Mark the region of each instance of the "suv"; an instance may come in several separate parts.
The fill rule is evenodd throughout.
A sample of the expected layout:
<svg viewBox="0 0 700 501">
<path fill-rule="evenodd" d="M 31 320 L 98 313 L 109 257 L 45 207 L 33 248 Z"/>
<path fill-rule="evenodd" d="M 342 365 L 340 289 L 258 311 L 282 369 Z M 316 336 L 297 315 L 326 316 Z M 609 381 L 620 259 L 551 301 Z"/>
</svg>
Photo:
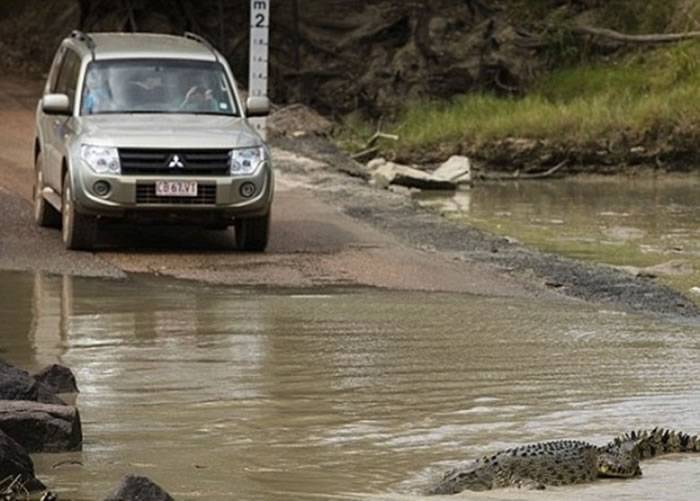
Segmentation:
<svg viewBox="0 0 700 501">
<path fill-rule="evenodd" d="M 232 72 L 222 55 L 202 38 L 187 32 L 183 37 L 157 34 L 106 33 L 90 35 L 75 31 L 62 42 L 55 57 L 36 113 L 34 219 L 39 226 L 62 227 L 62 239 L 67 249 L 91 250 L 95 242 L 98 226 L 111 221 L 194 224 L 222 230 L 234 224 L 237 248 L 260 252 L 267 246 L 273 190 L 273 172 L 269 149 L 246 118 L 267 115 L 270 105 L 266 97 L 250 97 L 243 108 Z"/>
</svg>

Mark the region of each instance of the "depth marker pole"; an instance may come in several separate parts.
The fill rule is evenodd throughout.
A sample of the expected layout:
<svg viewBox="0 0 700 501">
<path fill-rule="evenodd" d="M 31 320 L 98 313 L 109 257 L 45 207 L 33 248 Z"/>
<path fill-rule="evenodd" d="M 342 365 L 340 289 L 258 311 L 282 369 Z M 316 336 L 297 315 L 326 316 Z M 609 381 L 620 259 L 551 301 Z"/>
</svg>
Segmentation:
<svg viewBox="0 0 700 501">
<path fill-rule="evenodd" d="M 250 49 L 249 76 L 249 97 L 266 97 L 268 93 L 269 39 L 270 0 L 251 0 Z M 251 118 L 250 122 L 262 136 L 266 138 L 266 118 Z"/>
</svg>

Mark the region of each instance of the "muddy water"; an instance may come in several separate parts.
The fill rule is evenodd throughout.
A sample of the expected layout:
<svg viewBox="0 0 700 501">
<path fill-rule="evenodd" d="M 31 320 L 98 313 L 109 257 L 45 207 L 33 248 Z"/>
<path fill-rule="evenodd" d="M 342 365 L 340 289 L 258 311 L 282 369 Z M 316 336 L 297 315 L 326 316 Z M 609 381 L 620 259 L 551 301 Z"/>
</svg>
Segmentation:
<svg viewBox="0 0 700 501">
<path fill-rule="evenodd" d="M 420 203 L 440 211 L 452 218 L 463 220 L 474 226 L 514 238 L 526 244 L 572 257 L 609 264 L 640 268 L 655 267 L 646 271 L 657 276 L 660 281 L 687 293 L 694 287 L 698 287 L 697 293 L 689 292 L 700 302 L 700 175 L 666 175 L 661 176 L 643 175 L 636 177 L 579 177 L 562 180 L 513 182 L 483 184 L 470 191 L 448 196 L 423 196 Z"/>
<path fill-rule="evenodd" d="M 580 305 L 547 304 L 462 295 L 353 290 L 322 291 L 317 294 L 220 288 L 149 278 L 119 282 L 0 272 L 0 357 L 31 370 L 56 361 L 75 369 L 81 390 L 77 403 L 82 415 L 85 440 L 83 453 L 33 456 L 41 479 L 61 493 L 62 499 L 101 500 L 126 472 L 146 474 L 183 500 L 414 499 L 442 471 L 468 458 L 514 444 L 567 437 L 603 442 L 625 429 L 662 425 L 700 433 L 700 325 L 610 312 Z M 519 499 L 538 498 L 695 499 L 700 487 L 700 457 L 677 456 L 643 463 L 645 477 L 629 481 L 602 481 L 593 485 L 552 489 L 544 493 L 505 491 L 460 497 Z"/>
</svg>

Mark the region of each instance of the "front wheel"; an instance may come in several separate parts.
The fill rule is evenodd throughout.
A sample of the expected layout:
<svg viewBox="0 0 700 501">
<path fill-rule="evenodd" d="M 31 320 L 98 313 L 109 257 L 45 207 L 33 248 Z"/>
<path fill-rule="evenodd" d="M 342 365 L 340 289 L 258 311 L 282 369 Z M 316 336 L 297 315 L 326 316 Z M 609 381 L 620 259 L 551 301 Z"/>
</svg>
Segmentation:
<svg viewBox="0 0 700 501">
<path fill-rule="evenodd" d="M 70 174 L 66 173 L 63 180 L 62 201 L 62 238 L 65 248 L 71 250 L 92 250 L 96 239 L 97 231 L 97 221 L 94 217 L 76 212 L 69 175 Z"/>
<path fill-rule="evenodd" d="M 47 202 L 43 195 L 43 187 L 44 189 L 41 155 L 36 158 L 35 172 L 35 181 L 33 193 L 33 209 L 34 221 L 38 226 L 42 227 L 59 228 L 61 221 L 60 214 L 51 204 Z"/>
<path fill-rule="evenodd" d="M 235 239 L 238 250 L 260 252 L 266 249 L 268 242 L 270 223 L 270 214 L 269 211 L 266 215 L 258 217 L 240 219 L 235 222 Z"/>
</svg>

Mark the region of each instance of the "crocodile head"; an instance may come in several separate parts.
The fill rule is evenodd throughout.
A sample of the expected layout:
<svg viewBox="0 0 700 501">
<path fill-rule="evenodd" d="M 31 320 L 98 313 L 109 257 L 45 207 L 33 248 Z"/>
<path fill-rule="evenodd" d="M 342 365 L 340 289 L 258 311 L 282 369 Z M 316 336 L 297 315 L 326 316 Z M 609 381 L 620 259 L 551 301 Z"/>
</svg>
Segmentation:
<svg viewBox="0 0 700 501">
<path fill-rule="evenodd" d="M 600 477 L 631 478 L 642 474 L 639 465 L 639 458 L 629 453 L 616 450 L 618 451 L 599 451 L 596 465 L 599 478 Z"/>
</svg>

